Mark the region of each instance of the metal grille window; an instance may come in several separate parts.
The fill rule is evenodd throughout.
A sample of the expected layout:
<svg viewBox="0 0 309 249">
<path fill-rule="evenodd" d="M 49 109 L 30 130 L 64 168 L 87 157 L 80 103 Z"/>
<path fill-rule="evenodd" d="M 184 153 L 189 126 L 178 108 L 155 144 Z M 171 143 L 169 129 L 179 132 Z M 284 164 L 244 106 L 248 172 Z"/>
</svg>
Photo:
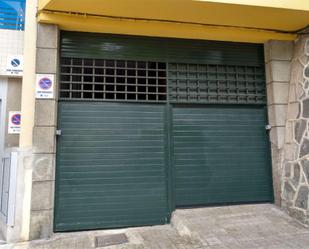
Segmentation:
<svg viewBox="0 0 309 249">
<path fill-rule="evenodd" d="M 264 70 L 262 66 L 240 66 L 218 65 L 183 64 L 169 64 L 168 76 L 169 84 L 169 94 L 171 102 L 198 103 L 217 103 L 262 104 L 266 103 L 265 81 Z"/>
<path fill-rule="evenodd" d="M 91 59 L 65 58 L 61 58 L 60 93 L 60 99 L 72 99 L 97 100 L 130 101 L 150 101 L 157 102 L 166 101 L 167 90 L 166 67 L 166 63 L 156 62 L 133 61 L 117 60 Z"/>
</svg>

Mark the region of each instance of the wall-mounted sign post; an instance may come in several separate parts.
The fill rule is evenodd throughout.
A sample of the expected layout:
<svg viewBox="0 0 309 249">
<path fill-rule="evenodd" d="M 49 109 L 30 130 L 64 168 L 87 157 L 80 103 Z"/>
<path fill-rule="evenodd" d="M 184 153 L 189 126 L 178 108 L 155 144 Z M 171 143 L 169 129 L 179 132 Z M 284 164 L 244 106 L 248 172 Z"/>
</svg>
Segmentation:
<svg viewBox="0 0 309 249">
<path fill-rule="evenodd" d="M 54 75 L 46 74 L 37 74 L 36 77 L 36 98 L 45 99 L 50 99 L 54 98 Z"/>
<path fill-rule="evenodd" d="M 11 111 L 9 112 L 8 129 L 8 134 L 20 134 L 21 124 L 21 112 L 17 111 Z"/>
</svg>

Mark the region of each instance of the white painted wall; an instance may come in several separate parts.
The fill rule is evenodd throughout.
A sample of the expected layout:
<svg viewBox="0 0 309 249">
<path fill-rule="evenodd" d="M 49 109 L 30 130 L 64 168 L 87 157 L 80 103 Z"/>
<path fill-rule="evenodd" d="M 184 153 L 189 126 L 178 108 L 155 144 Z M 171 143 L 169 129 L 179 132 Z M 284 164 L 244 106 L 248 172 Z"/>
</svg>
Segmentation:
<svg viewBox="0 0 309 249">
<path fill-rule="evenodd" d="M 12 55 L 22 55 L 24 46 L 23 47 L 24 39 L 24 32 L 22 31 L 0 29 L 0 76 L 6 74 L 6 72 L 7 56 Z"/>
<path fill-rule="evenodd" d="M 5 127 L 5 116 L 6 112 L 7 92 L 7 87 L 8 81 L 6 77 L 1 77 L 0 75 L 0 99 L 1 103 L 0 108 L 0 147 L 0 167 L 1 165 L 3 156 L 5 151 L 4 151 Z M 1 237 L 6 237 L 6 219 L 1 214 L 0 219 L 0 229 Z"/>
<path fill-rule="evenodd" d="M 7 87 L 8 81 L 6 77 L 1 77 L 0 75 L 0 98 L 1 102 L 0 119 L 0 158 L 2 158 L 4 152 L 4 148 L 5 130 L 5 117 L 6 111 L 7 93 Z"/>
</svg>

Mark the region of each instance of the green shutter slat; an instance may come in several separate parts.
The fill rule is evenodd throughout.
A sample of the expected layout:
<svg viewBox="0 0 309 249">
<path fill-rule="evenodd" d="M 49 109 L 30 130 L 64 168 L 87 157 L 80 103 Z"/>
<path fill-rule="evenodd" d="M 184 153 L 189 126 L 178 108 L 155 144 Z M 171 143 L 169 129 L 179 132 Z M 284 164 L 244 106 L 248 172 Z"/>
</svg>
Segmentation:
<svg viewBox="0 0 309 249">
<path fill-rule="evenodd" d="M 82 58 L 101 59 L 124 60 L 131 60 L 150 61 L 190 63 L 209 64 L 235 65 L 259 66 L 264 64 L 263 44 L 257 44 L 210 41 L 179 39 L 146 37 L 102 34 L 72 32 L 62 32 L 61 37 L 61 57 Z"/>
<path fill-rule="evenodd" d="M 268 137 L 264 127 L 266 123 L 264 107 L 232 106 L 210 106 L 200 107 L 186 105 L 188 106 L 174 106 L 173 111 L 173 152 L 175 172 L 175 193 L 177 206 L 207 205 L 209 204 L 266 201 L 272 201 L 273 196 L 272 191 L 271 171 L 268 146 Z"/>
<path fill-rule="evenodd" d="M 59 127 L 62 131 L 62 136 L 58 139 L 57 157 L 56 199 L 55 208 L 55 231 L 71 231 L 75 230 L 144 225 L 162 224 L 166 222 L 168 217 L 165 156 L 164 145 L 165 145 L 164 126 L 165 109 L 164 105 L 74 102 L 59 102 L 59 108 L 60 112 Z"/>
</svg>

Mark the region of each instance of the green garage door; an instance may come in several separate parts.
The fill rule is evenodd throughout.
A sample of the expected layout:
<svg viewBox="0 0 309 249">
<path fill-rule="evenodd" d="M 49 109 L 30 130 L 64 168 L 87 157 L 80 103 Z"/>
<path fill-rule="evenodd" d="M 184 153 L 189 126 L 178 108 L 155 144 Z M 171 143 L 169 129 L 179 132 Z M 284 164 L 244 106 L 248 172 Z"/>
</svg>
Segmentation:
<svg viewBox="0 0 309 249">
<path fill-rule="evenodd" d="M 173 103 L 172 114 L 172 121 L 173 161 L 175 180 L 175 206 L 189 206 L 210 204 L 255 202 L 264 201 L 272 201 L 273 197 L 272 188 L 268 132 L 264 129 L 267 124 L 266 113 L 266 99 L 264 73 L 263 66 L 238 65 L 170 64 L 169 73 L 170 97 Z"/>
<path fill-rule="evenodd" d="M 173 132 L 174 142 L 173 147 L 175 171 L 175 185 L 176 205 L 180 206 L 227 203 L 266 201 L 272 200 L 272 190 L 268 148 L 268 138 L 265 129 L 265 111 L 263 107 L 229 106 L 215 106 L 184 106 L 180 107 L 176 106 L 173 110 Z"/>
<path fill-rule="evenodd" d="M 166 223 L 168 215 L 166 181 L 164 125 L 165 107 L 161 105 L 102 103 L 61 102 L 59 106 L 60 111 L 59 124 L 63 134 L 58 141 L 58 148 L 55 229 L 59 231 L 129 226 L 139 225 L 160 224 Z"/>
<path fill-rule="evenodd" d="M 167 223 L 175 206 L 189 206 L 209 204 L 266 201 L 272 201 L 271 175 L 265 110 L 266 100 L 263 45 L 254 44 L 138 37 L 62 32 L 61 37 L 58 129 L 63 133 L 58 137 L 57 146 L 56 192 L 55 201 L 55 231 L 63 231 L 158 224 Z"/>
</svg>

